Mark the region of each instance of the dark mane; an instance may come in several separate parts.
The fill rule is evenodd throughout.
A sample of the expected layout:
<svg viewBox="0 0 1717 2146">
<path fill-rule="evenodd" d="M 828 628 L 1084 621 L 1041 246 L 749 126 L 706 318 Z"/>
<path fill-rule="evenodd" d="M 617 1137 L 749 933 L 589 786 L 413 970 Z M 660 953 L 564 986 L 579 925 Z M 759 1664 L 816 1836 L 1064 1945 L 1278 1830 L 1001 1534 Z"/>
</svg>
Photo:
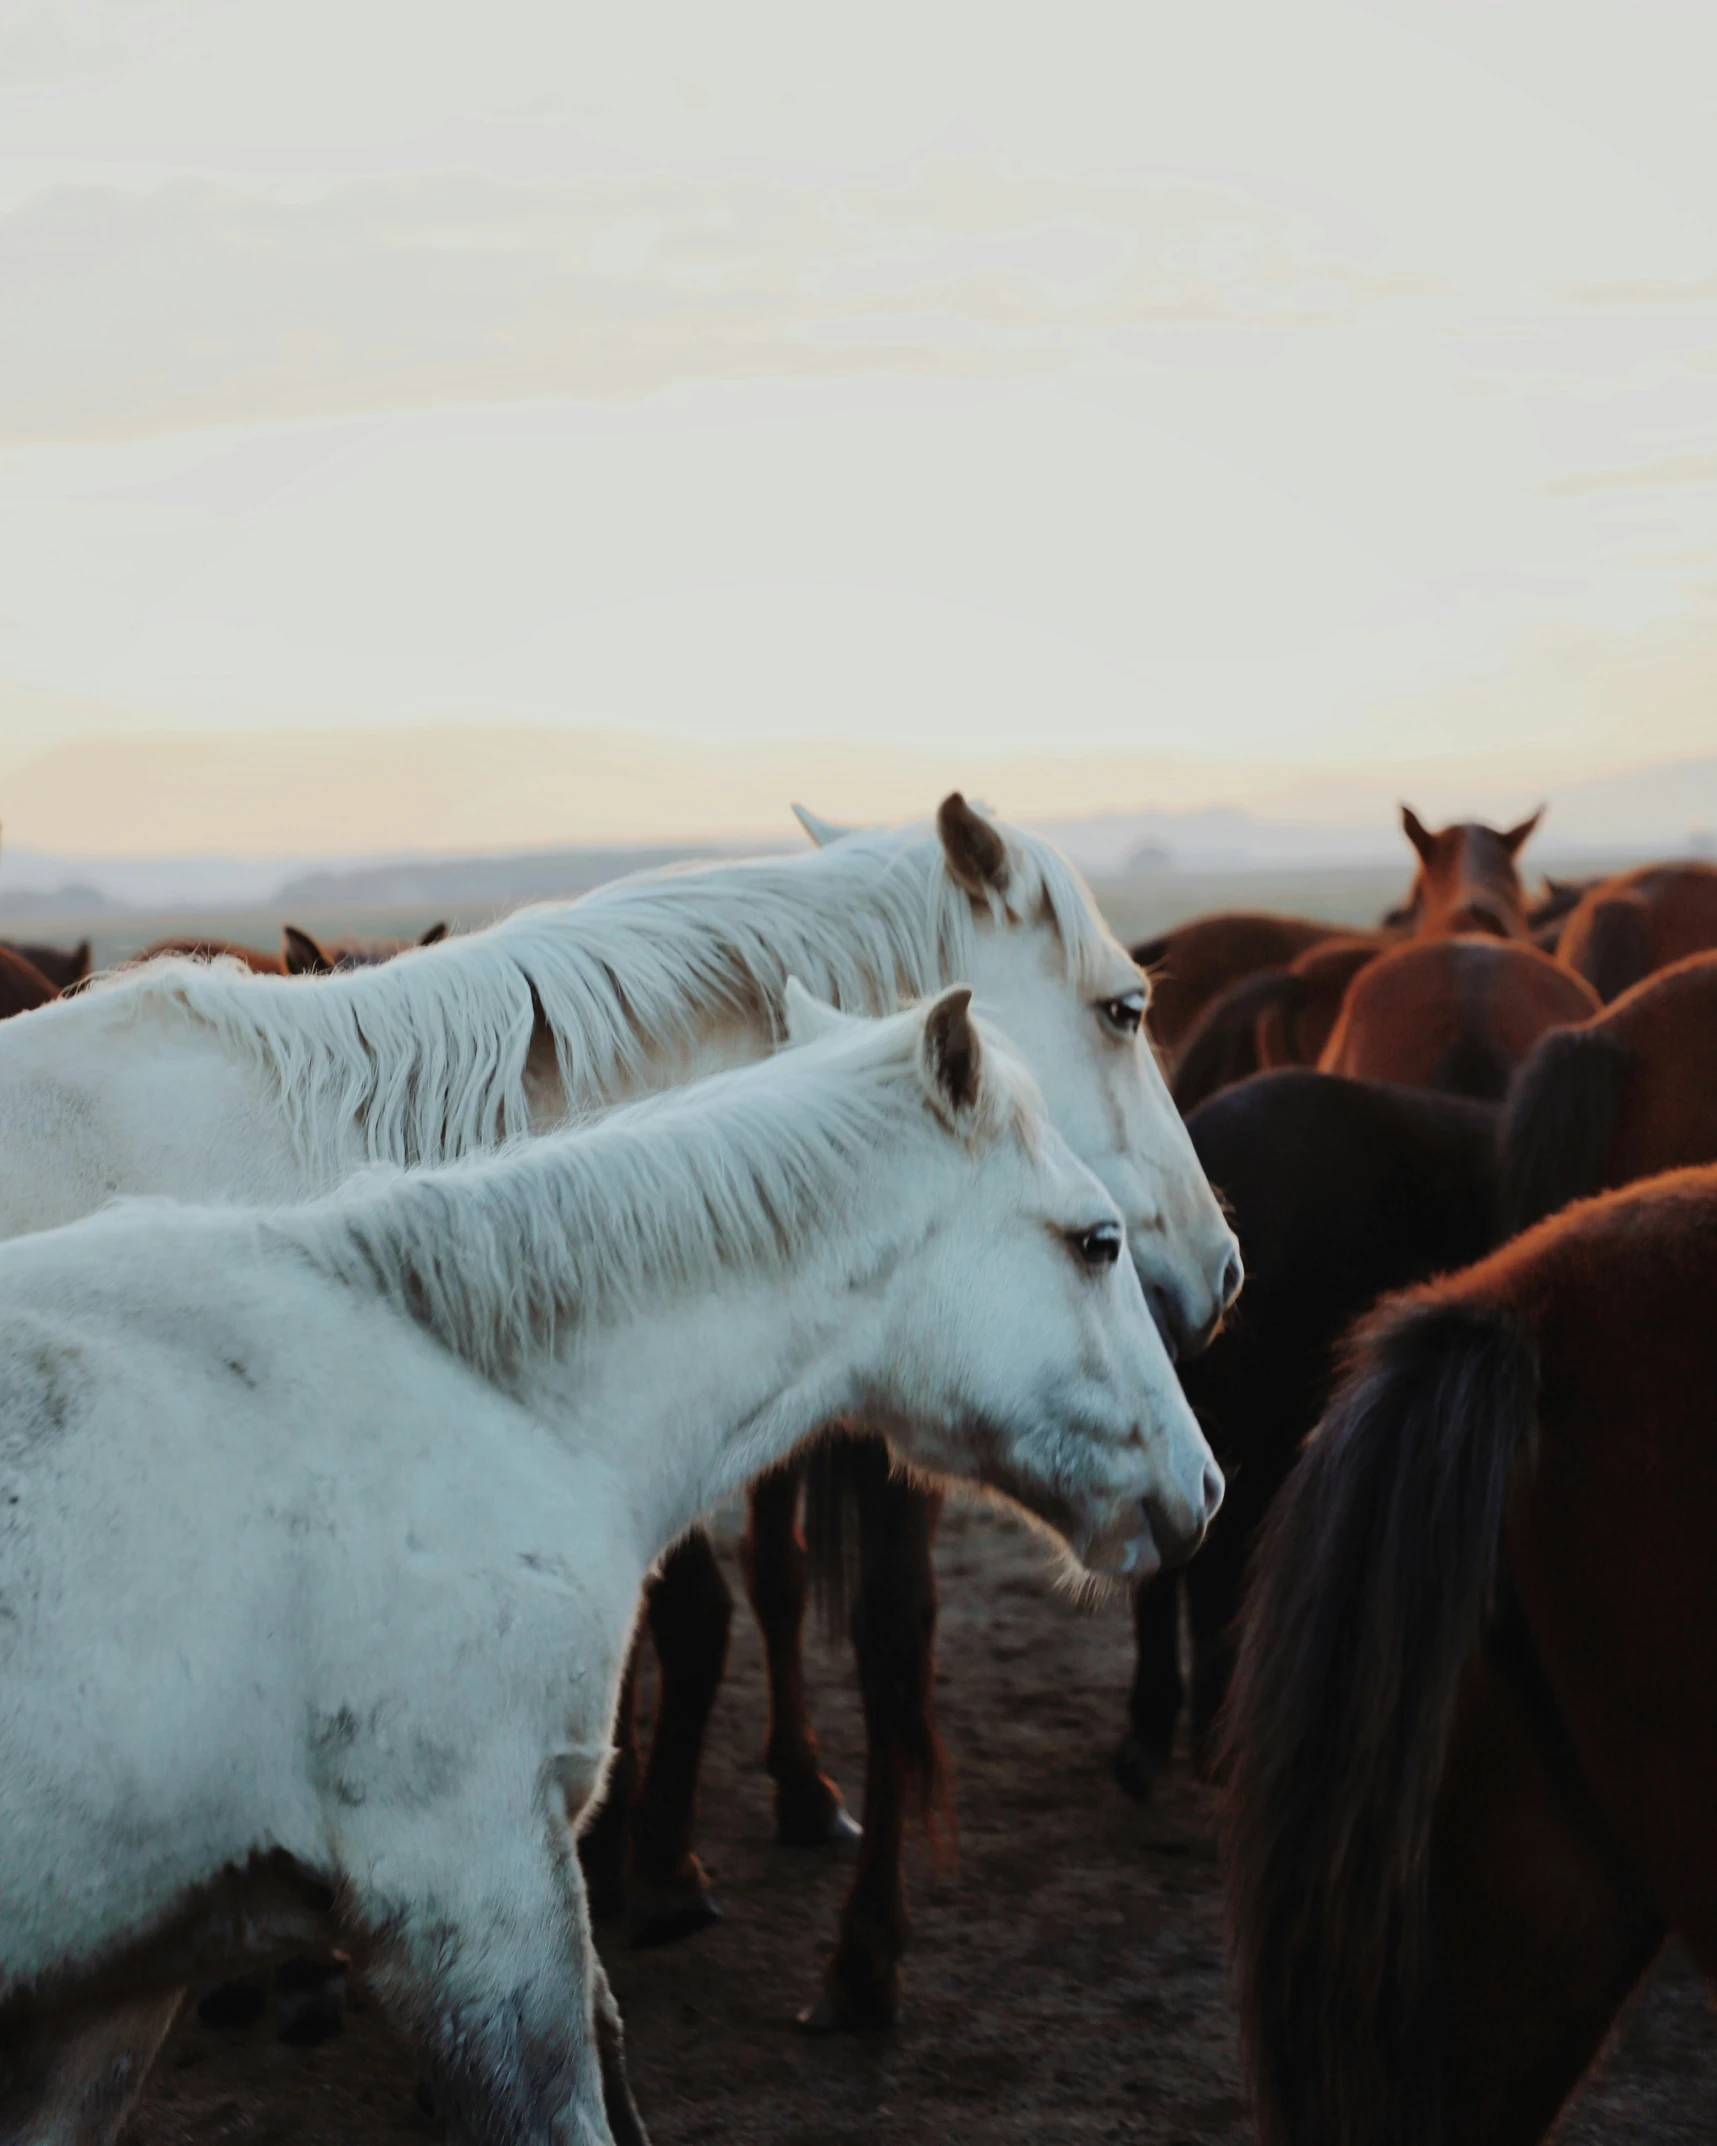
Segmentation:
<svg viewBox="0 0 1717 2146">
<path fill-rule="evenodd" d="M 1548 1032 L 1519 1068 L 1510 1087 L 1498 1136 L 1505 1226 L 1515 1233 L 1566 1205 L 1601 1190 L 1632 1055 L 1626 1044 L 1603 1025 L 1591 1024 Z"/>
<path fill-rule="evenodd" d="M 1429 1837 L 1463 1669 L 1486 1619 L 1522 1430 L 1534 1420 L 1537 1371 L 1532 1343 L 1510 1316 L 1433 1287 L 1389 1303 L 1356 1332 L 1344 1382 L 1279 1498 L 1256 1553 L 1239 1660 L 1224 1725 L 1225 1841 L 1244 2056 L 1263 2146 L 1427 2146 L 1442 2139 L 1437 2051 L 1438 1987 L 1428 1901 Z"/>
</svg>

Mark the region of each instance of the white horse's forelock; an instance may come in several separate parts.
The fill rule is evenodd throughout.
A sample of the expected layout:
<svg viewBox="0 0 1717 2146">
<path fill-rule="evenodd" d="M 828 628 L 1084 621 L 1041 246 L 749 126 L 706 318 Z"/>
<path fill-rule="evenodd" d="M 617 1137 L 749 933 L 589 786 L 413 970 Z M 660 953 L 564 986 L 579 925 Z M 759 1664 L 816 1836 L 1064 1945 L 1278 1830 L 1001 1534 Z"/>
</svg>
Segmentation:
<svg viewBox="0 0 1717 2146">
<path fill-rule="evenodd" d="M 528 907 L 484 931 L 414 951 L 386 966 L 291 983 L 172 957 L 99 983 L 103 998 L 129 998 L 136 1013 L 173 1011 L 216 1032 L 227 1049 L 255 1064 L 278 1089 L 306 1165 L 324 1176 L 356 1128 L 371 1159 L 409 1164 L 447 1161 L 506 1141 L 528 1130 L 527 1062 L 539 1018 L 553 1046 L 567 1103 L 574 1111 L 644 1085 L 656 1055 L 691 1048 L 713 1018 L 765 1019 L 776 1026 L 787 975 L 851 1013 L 881 1014 L 970 974 L 975 928 L 973 898 L 950 879 L 935 829 L 917 825 L 858 833 L 809 856 L 687 867 L 620 880 L 575 902 Z M 1005 890 L 986 895 L 996 924 L 1051 924 L 1075 980 L 1094 983 L 1119 952 L 1076 871 L 1045 841 L 1002 826 L 1008 861 Z"/>
<path fill-rule="evenodd" d="M 708 1287 L 729 1275 L 779 1271 L 848 1223 L 882 1153 L 898 1153 L 905 1139 L 951 1137 L 930 1109 L 917 1063 L 921 1013 L 855 1026 L 752 1068 L 721 1074 L 606 1113 L 580 1126 L 424 1171 L 366 1170 L 320 1201 L 271 1215 L 262 1228 L 349 1286 L 371 1289 L 416 1320 L 490 1382 L 511 1390 L 544 1348 L 668 1291 Z M 1011 1134 L 1033 1143 L 1039 1108 L 1029 1074 L 991 1031 L 976 1023 L 982 1047 L 983 1079 L 965 1145 L 979 1148 Z"/>
</svg>

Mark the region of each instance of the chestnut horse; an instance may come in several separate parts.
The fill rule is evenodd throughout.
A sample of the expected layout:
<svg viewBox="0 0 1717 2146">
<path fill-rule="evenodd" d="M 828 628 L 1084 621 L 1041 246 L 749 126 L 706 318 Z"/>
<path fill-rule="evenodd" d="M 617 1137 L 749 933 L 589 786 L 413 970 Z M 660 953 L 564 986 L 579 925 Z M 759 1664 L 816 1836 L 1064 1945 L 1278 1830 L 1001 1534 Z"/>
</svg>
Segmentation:
<svg viewBox="0 0 1717 2146">
<path fill-rule="evenodd" d="M 1516 857 L 1542 818 L 1543 807 L 1513 828 L 1499 831 L 1479 822 L 1456 823 L 1437 831 L 1428 830 L 1409 806 L 1401 806 L 1402 825 L 1420 861 L 1400 922 L 1415 936 L 1425 937 L 1475 933 L 1522 939 L 1529 937 L 1525 897 L 1516 866 Z"/>
<path fill-rule="evenodd" d="M 1381 932 L 1335 935 L 1302 951 L 1288 966 L 1264 969 L 1231 985 L 1206 1005 L 1183 1037 L 1170 1091 L 1183 1116 L 1224 1088 L 1260 1070 L 1291 1065 L 1315 1065 L 1332 1030 L 1351 979 L 1390 943 Z"/>
<path fill-rule="evenodd" d="M 1558 958 L 1590 983 L 1606 1003 L 1656 970 L 1694 953 L 1717 947 L 1717 865 L 1693 862 L 1648 865 L 1590 888 L 1568 918 L 1558 945 Z"/>
<path fill-rule="evenodd" d="M 91 973 L 92 942 L 86 937 L 70 949 L 40 943 L 0 941 L 0 948 L 23 958 L 58 992 L 64 992 L 85 981 Z"/>
<path fill-rule="evenodd" d="M 156 941 L 134 958 L 137 963 L 165 956 L 186 956 L 208 960 L 235 959 L 253 973 L 268 975 L 324 975 L 383 964 L 411 947 L 435 945 L 448 934 L 448 923 L 439 921 L 414 941 L 391 938 L 321 942 L 294 924 L 283 925 L 281 951 L 277 955 L 242 943 L 185 937 Z"/>
<path fill-rule="evenodd" d="M 1543 2138 L 1668 1930 L 1680 1934 L 1707 1975 L 1717 1972 L 1717 1442 L 1711 1434 L 1717 1375 L 1717 1168 L 1676 1172 L 1568 1209 L 1464 1273 L 1392 1300 L 1358 1331 L 1345 1382 L 1279 1497 L 1259 1543 L 1225 1733 L 1227 1883 L 1246 2068 L 1265 2146 L 1525 2146 Z"/>
<path fill-rule="evenodd" d="M 1501 1137 L 1508 1227 L 1521 1229 L 1576 1199 L 1679 1166 L 1717 1161 L 1717 958 L 1717 953 L 1692 956 L 1649 977 L 1583 1025 L 1557 1030 L 1541 1039 L 1511 1083 Z"/>
<path fill-rule="evenodd" d="M 1526 942 L 1488 937 L 1466 936 L 1439 940 L 1418 939 L 1391 950 L 1362 969 L 1348 989 L 1342 1010 L 1318 1063 L 1323 1070 L 1499 1101 L 1515 1068 L 1548 1029 L 1585 1019 L 1599 1010 L 1597 997 L 1581 979 Z"/>
<path fill-rule="evenodd" d="M 0 946 L 0 1020 L 32 1009 L 53 1000 L 58 994 L 56 987 L 23 955 L 8 947 Z"/>
<path fill-rule="evenodd" d="M 1253 1537 L 1333 1385 L 1338 1340 L 1346 1326 L 1384 1292 L 1475 1260 L 1496 1243 L 1495 1106 L 1293 1068 L 1261 1074 L 1212 1099 L 1191 1115 L 1188 1134 L 1242 1241 L 1248 1270 L 1245 1289 L 1208 1352 L 1181 1368 L 1181 1384 L 1226 1474 L 1229 1492 L 1200 1553 L 1182 1576 L 1151 1580 L 1135 1592 L 1137 1666 L 1115 1773 L 1128 1792 L 1144 1797 L 1169 1755 L 1183 1696 L 1178 1644 L 1178 1594 L 1184 1589 L 1192 1646 L 1191 1720 L 1195 1758 L 1202 1764 L 1216 1711 L 1227 1687 L 1244 1567 Z"/>
<path fill-rule="evenodd" d="M 1204 1007 L 1234 984 L 1262 970 L 1283 968 L 1307 948 L 1343 933 L 1344 926 L 1271 913 L 1235 911 L 1196 917 L 1130 949 L 1133 959 L 1152 974 L 1150 1032 L 1159 1049 L 1172 1061 L 1178 1057 L 1184 1039 Z"/>
</svg>

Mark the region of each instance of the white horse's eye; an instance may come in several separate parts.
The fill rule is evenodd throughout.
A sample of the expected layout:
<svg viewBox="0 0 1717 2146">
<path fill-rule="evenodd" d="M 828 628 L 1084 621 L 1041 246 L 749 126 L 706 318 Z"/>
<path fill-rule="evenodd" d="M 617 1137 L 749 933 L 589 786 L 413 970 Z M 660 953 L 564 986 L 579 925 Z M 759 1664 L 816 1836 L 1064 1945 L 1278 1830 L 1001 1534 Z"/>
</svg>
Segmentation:
<svg viewBox="0 0 1717 2146">
<path fill-rule="evenodd" d="M 1125 1234 L 1119 1222 L 1106 1221 L 1088 1229 L 1070 1233 L 1068 1240 L 1070 1247 L 1081 1264 L 1093 1269 L 1111 1267 L 1119 1260 Z"/>
<path fill-rule="evenodd" d="M 1100 1012 L 1105 1022 L 1119 1033 L 1131 1035 L 1139 1031 L 1144 1017 L 1146 1002 L 1146 993 L 1139 991 L 1116 996 L 1100 1003 Z"/>
</svg>

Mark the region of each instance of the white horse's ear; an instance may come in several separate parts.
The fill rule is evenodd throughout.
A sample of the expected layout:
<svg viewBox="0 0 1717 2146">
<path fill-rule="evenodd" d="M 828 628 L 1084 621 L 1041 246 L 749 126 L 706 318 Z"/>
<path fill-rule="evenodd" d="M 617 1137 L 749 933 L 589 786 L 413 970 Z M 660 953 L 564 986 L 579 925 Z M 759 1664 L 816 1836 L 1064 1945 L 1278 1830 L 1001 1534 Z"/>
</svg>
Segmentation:
<svg viewBox="0 0 1717 2146">
<path fill-rule="evenodd" d="M 821 818 L 802 805 L 795 802 L 790 808 L 815 847 L 821 848 L 829 846 L 856 832 L 856 828 L 836 824 Z"/>
<path fill-rule="evenodd" d="M 813 996 L 796 976 L 788 976 L 784 992 L 784 1008 L 787 1039 L 790 1045 L 798 1046 L 851 1025 L 851 1018 L 832 1005 Z"/>
<path fill-rule="evenodd" d="M 1010 872 L 1005 841 L 993 823 L 956 791 L 945 797 L 937 811 L 936 824 L 949 874 L 964 891 L 978 899 L 1005 892 Z"/>
<path fill-rule="evenodd" d="M 926 1009 L 919 1062 L 926 1093 L 935 1111 L 953 1131 L 963 1131 L 977 1111 L 982 1085 L 982 1047 L 970 1014 L 971 987 L 960 985 L 943 992 Z"/>
</svg>

